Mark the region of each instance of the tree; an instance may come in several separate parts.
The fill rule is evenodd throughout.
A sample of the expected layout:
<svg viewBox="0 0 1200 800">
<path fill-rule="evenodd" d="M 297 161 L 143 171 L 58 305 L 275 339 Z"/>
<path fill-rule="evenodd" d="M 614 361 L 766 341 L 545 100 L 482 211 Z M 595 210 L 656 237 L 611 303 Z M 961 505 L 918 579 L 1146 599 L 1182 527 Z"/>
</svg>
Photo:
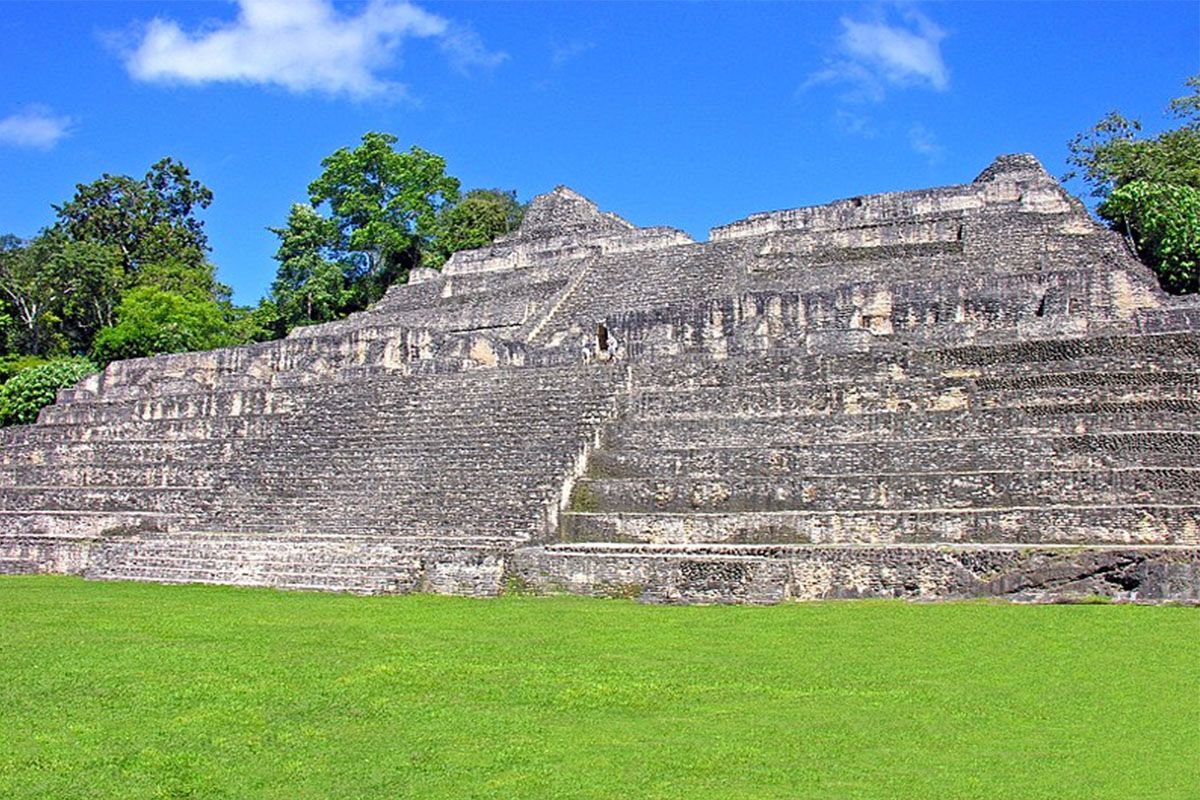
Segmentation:
<svg viewBox="0 0 1200 800">
<path fill-rule="evenodd" d="M 146 264 L 170 259 L 197 264 L 203 261 L 208 245 L 202 222 L 196 218 L 195 211 L 209 207 L 213 192 L 192 177 L 183 164 L 168 157 L 155 163 L 140 181 L 124 175 L 104 174 L 91 184 L 78 184 L 73 199 L 55 208 L 59 227 L 75 240 L 113 246 L 120 252 L 125 273 L 133 274 Z"/>
<path fill-rule="evenodd" d="M 58 237 L 56 245 L 40 268 L 46 277 L 58 282 L 60 291 L 55 309 L 61 331 L 71 352 L 85 353 L 89 350 L 93 339 L 100 330 L 115 323 L 115 312 L 124 282 L 120 252 L 113 246 Z"/>
<path fill-rule="evenodd" d="M 435 246 L 421 265 L 439 268 L 455 251 L 485 247 L 498 237 L 511 232 L 519 226 L 524 214 L 524 207 L 517 201 L 515 192 L 496 189 L 474 189 L 467 192 L 459 203 L 443 207 L 440 214 Z"/>
<path fill-rule="evenodd" d="M 368 131 L 356 149 L 341 148 L 321 161 L 322 174 L 308 186 L 310 204 L 294 204 L 284 227 L 269 229 L 281 239 L 275 258 L 280 263 L 270 295 L 254 314 L 261 324 L 269 319 L 281 336 L 293 327 L 341 318 L 378 300 L 391 284 L 401 281 L 416 265 L 437 268 L 456 250 L 486 246 L 497 236 L 514 230 L 525 211 L 511 191 L 475 189 L 460 198 L 460 181 L 446 174 L 445 159 L 413 145 L 406 153 L 395 150 L 396 136 Z"/>
<path fill-rule="evenodd" d="M 1138 253 L 1157 270 L 1163 287 L 1179 293 L 1193 293 L 1200 287 L 1200 191 L 1191 186 L 1142 180 L 1134 180 L 1111 192 L 1104 202 L 1105 216 L 1118 222 L 1129 232 Z"/>
<path fill-rule="evenodd" d="M 154 287 L 170 292 L 200 299 L 211 299 L 219 303 L 230 299 L 231 288 L 216 281 L 215 266 L 206 260 L 196 262 L 174 257 L 168 257 L 145 264 L 131 280 L 131 286 L 147 286 Z"/>
<path fill-rule="evenodd" d="M 106 364 L 114 360 L 170 353 L 209 349 L 238 343 L 235 329 L 214 299 L 196 294 L 186 295 L 153 286 L 136 286 L 125 293 L 116 311 L 117 325 L 101 330 L 93 342 L 92 355 L 97 363 Z"/>
<path fill-rule="evenodd" d="M 18 346 L 22 352 L 33 355 L 45 355 L 53 346 L 53 326 L 59 319 L 52 313 L 62 297 L 65 288 L 61 279 L 50 267 L 56 249 L 61 247 L 61 236 L 47 230 L 30 242 L 24 243 L 10 235 L 0 240 L 0 292 L 11 309 L 17 330 Z"/>
<path fill-rule="evenodd" d="M 309 204 L 294 204 L 285 227 L 269 229 L 280 238 L 280 245 L 274 257 L 279 263 L 275 281 L 272 285 L 270 299 L 274 306 L 283 333 L 297 326 L 332 320 L 345 316 L 354 300 L 353 282 L 356 272 L 354 264 L 344 259 L 336 259 L 335 249 L 339 234 L 336 223 L 321 216 Z"/>
<path fill-rule="evenodd" d="M 1075 169 L 1065 177 L 1080 177 L 1093 188 L 1091 194 L 1101 200 L 1096 213 L 1125 235 L 1140 257 L 1157 272 L 1165 290 L 1181 293 L 1200 289 L 1200 135 L 1200 74 L 1185 81 L 1193 93 L 1172 100 L 1167 111 L 1184 122 L 1181 126 L 1151 138 L 1140 138 L 1141 122 L 1112 111 L 1091 129 L 1078 135 L 1069 143 L 1070 155 L 1068 161 Z"/>
<path fill-rule="evenodd" d="M 459 197 L 459 181 L 445 173 L 445 159 L 415 146 L 402 153 L 392 148 L 398 138 L 389 134 L 369 132 L 363 135 L 361 144 L 352 150 L 341 148 L 322 161 L 323 173 L 307 187 L 314 209 L 327 202 L 338 232 L 340 248 L 359 255 L 362 261 L 358 285 L 365 290 L 364 304 L 378 300 L 389 285 L 402 279 L 431 247 L 437 232 L 438 213 L 445 205 L 455 203 Z"/>
</svg>

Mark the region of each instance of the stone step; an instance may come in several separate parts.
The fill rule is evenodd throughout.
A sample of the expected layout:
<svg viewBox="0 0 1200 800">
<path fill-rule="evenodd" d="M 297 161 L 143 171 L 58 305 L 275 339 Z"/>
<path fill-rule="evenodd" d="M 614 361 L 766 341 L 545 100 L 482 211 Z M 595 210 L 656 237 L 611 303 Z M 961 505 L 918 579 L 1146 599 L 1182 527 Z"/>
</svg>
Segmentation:
<svg viewBox="0 0 1200 800">
<path fill-rule="evenodd" d="M 921 472 L 917 474 L 887 474 L 875 472 L 828 475 L 798 474 L 770 477 L 745 477 L 733 474 L 717 478 L 694 478 L 582 479 L 575 484 L 570 509 L 609 512 L 715 512 L 811 510 L 816 511 L 885 509 L 890 510 L 921 509 L 1035 507 L 1067 503 L 1075 505 L 1117 505 L 1125 503 L 1188 504 L 1195 498 L 1200 467 L 1165 469 L 1135 467 L 1112 470 Z"/>
<path fill-rule="evenodd" d="M 551 379 L 521 380 L 522 369 L 486 370 L 466 383 L 428 379 L 414 387 L 411 381 L 389 380 L 382 386 L 355 384 L 351 387 L 300 387 L 251 390 L 237 389 L 226 391 L 205 389 L 148 398 L 98 398 L 55 405 L 46 410 L 37 429 L 106 424 L 112 426 L 175 422 L 198 428 L 227 429 L 239 423 L 284 424 L 289 417 L 306 414 L 313 419 L 340 420 L 357 413 L 379 418 L 397 415 L 484 419 L 498 407 L 544 406 L 551 409 L 576 409 L 605 400 L 617 375 L 612 371 L 576 375 L 567 367 Z M 20 441 L 20 432 L 5 434 L 6 441 Z"/>
<path fill-rule="evenodd" d="M 446 417 L 467 419 L 488 419 L 485 412 L 499 408 L 542 407 L 550 411 L 583 410 L 605 403 L 611 391 L 607 386 L 559 386 L 530 391 L 500 384 L 484 391 L 478 388 L 445 387 L 437 392 L 409 397 L 392 395 L 377 398 L 370 393 L 342 391 L 324 396 L 306 386 L 307 391 L 297 390 L 301 396 L 286 402 L 292 407 L 267 414 L 205 413 L 201 406 L 222 406 L 206 394 L 176 400 L 174 413 L 137 414 L 133 405 L 125 402 L 103 402 L 73 403 L 51 406 L 50 416 L 36 427 L 51 428 L 75 424 L 95 425 L 108 422 L 115 424 L 189 422 L 195 427 L 234 425 L 239 421 L 256 420 L 273 424 L 286 424 L 289 419 L 306 417 L 314 421 L 336 421 L 348 418 L 391 418 L 400 415 L 418 420 Z M 189 403 L 200 410 L 189 413 Z M 284 400 L 274 400 L 276 406 L 284 405 Z M 458 402 L 448 399 L 456 393 Z"/>
<path fill-rule="evenodd" d="M 899 545 L 884 547 L 849 545 L 682 545 L 568 544 L 518 549 L 510 559 L 509 580 L 535 592 L 631 597 L 650 602 L 699 603 L 777 603 L 782 601 L 873 597 L 919 599 L 998 597 L 1021 601 L 1057 601 L 1103 597 L 1125 601 L 1200 602 L 1200 549 L 1192 547 L 1091 546 L 1083 547 L 972 545 Z"/>
<path fill-rule="evenodd" d="M 510 549 L 514 540 L 477 538 L 458 540 L 441 538 L 407 541 L 398 538 L 337 535 L 295 537 L 276 534 L 202 533 L 190 532 L 113 538 L 104 542 L 104 549 L 84 575 L 97 579 L 120 579 L 178 583 L 194 582 L 362 592 L 366 593 L 424 591 L 480 595 L 491 595 L 499 592 L 504 550 Z"/>
<path fill-rule="evenodd" d="M 287 431 L 268 437 L 147 438 L 124 436 L 112 439 L 63 440 L 9 445 L 0 451 L 0 463 L 46 463 L 54 459 L 73 458 L 89 464 L 96 458 L 111 458 L 115 463 L 222 462 L 239 459 L 249 452 L 265 455 L 284 454 L 288 457 L 321 454 L 333 459 L 369 459 L 379 453 L 387 453 L 389 458 L 397 454 L 420 453 L 468 454 L 491 450 L 510 451 L 512 439 L 534 444 L 562 442 L 594 429 L 601 421 L 584 418 L 579 420 L 551 419 L 526 427 L 483 427 L 462 430 L 450 425 L 423 429 L 394 428 L 348 429 L 337 431 L 310 431 L 302 436 Z"/>
<path fill-rule="evenodd" d="M 0 488 L 43 486 L 67 486 L 79 488 L 101 488 L 110 489 L 138 487 L 215 490 L 227 484 L 232 465 L 228 463 L 208 464 L 204 463 L 186 466 L 157 463 L 135 464 L 115 462 L 107 466 L 98 464 L 49 464 L 41 465 L 19 464 L 0 464 Z"/>
<path fill-rule="evenodd" d="M 467 478 L 481 485 L 509 483 L 515 479 L 532 479 L 537 483 L 545 483 L 547 479 L 545 466 L 504 454 L 475 451 L 464 453 L 415 452 L 379 458 L 377 453 L 368 462 L 350 458 L 321 460 L 315 457 L 289 457 L 276 453 L 268 460 L 255 460 L 255 469 L 248 468 L 243 459 L 226 462 L 185 464 L 131 464 L 111 455 L 92 459 L 52 458 L 45 464 L 12 463 L 0 465 L 0 487 L 41 486 L 69 486 L 83 488 L 167 488 L 220 489 L 250 480 L 257 484 L 284 484 L 308 490 L 325 488 L 333 477 L 352 478 L 354 483 L 372 482 L 419 489 L 418 481 L 429 487 L 440 477 L 445 487 L 462 487 Z M 424 476 L 423 464 L 438 463 L 447 466 L 449 474 L 441 472 Z M 550 482 L 558 484 L 557 476 Z"/>
<path fill-rule="evenodd" d="M 968 410 L 960 409 L 922 413 L 815 414 L 773 417 L 698 419 L 623 419 L 610 426 L 603 441 L 608 449 L 647 448 L 719 447 L 725 445 L 779 446 L 816 442 L 943 438 L 956 436 L 1009 435 L 1043 436 L 1090 432 L 1119 433 L 1149 430 L 1188 432 L 1200 431 L 1200 402 L 1150 401 L 1124 404 L 1098 405 L 1076 409 L 1058 408 L 1049 409 L 1029 408 Z"/>
<path fill-rule="evenodd" d="M 662 543 L 750 543 L 867 544 L 883 545 L 917 543 L 1024 544 L 1200 544 L 1200 505 L 1123 504 L 1110 506 L 1072 505 L 971 509 L 902 509 L 898 510 L 715 512 L 670 513 L 566 512 L 559 517 L 559 537 L 567 542 L 600 541 Z"/>
<path fill-rule="evenodd" d="M 186 520 L 186 528 L 193 530 L 232 531 L 245 534 L 266 530 L 294 535 L 306 535 L 329 530 L 335 526 L 348 535 L 387 537 L 400 541 L 409 538 L 421 540 L 437 535 L 446 540 L 474 538 L 480 536 L 520 536 L 525 539 L 545 537 L 545 520 L 543 515 L 497 516 L 482 520 L 477 509 L 471 513 L 448 513 L 432 521 L 428 515 L 408 518 L 366 517 L 347 519 L 323 518 L 319 519 L 285 518 L 277 514 L 223 513 L 209 514 Z"/>
<path fill-rule="evenodd" d="M 813 383 L 772 383 L 757 385 L 686 387 L 636 390 L 625 405 L 627 412 L 642 418 L 669 417 L 707 417 L 817 413 L 854 413 L 940 410 L 948 407 L 1001 408 L 1040 405 L 1077 405 L 1082 403 L 1173 400 L 1200 401 L 1200 373 L 1161 372 L 1157 373 L 1109 373 L 1099 376 L 1088 373 L 1064 373 L 1015 378 L 942 379 L 930 381 L 855 382 L 836 385 Z"/>
<path fill-rule="evenodd" d="M 519 507 L 509 503 L 489 509 L 486 504 L 468 505 L 444 504 L 439 507 L 368 510 L 332 509 L 319 503 L 303 508 L 266 504 L 253 509 L 239 504 L 207 508 L 190 516 L 187 527 L 192 530 L 251 532 L 266 531 L 307 535 L 331 531 L 353 534 L 396 537 L 525 535 L 529 528 L 544 528 L 550 497 L 538 505 Z"/>
<path fill-rule="evenodd" d="M 101 512 L 134 511 L 156 513 L 179 513 L 205 503 L 210 493 L 190 487 L 90 487 L 65 486 L 22 486 L 18 487 L 0 487 L 0 511 L 22 512 L 30 510 L 76 512 L 80 511 Z"/>
<path fill-rule="evenodd" d="M 1124 433 L 1098 433 L 1039 436 L 1019 435 L 964 436 L 847 442 L 815 440 L 808 444 L 785 446 L 737 445 L 702 447 L 598 449 L 591 454 L 587 474 L 596 478 L 685 477 L 706 478 L 802 475 L 807 474 L 835 475 L 861 472 L 866 468 L 890 474 L 963 470 L 1002 470 L 1018 468 L 1073 469 L 1099 469 L 1130 465 L 1153 467 L 1193 467 L 1200 452 L 1200 432 L 1144 430 Z"/>
<path fill-rule="evenodd" d="M 47 446 L 85 442 L 104 442 L 124 440 L 190 441 L 203 440 L 251 441 L 269 439 L 281 442 L 294 441 L 298 433 L 310 437 L 311 442 L 330 441 L 355 445 L 382 439 L 382 445 L 444 441 L 459 437 L 463 440 L 489 442 L 489 437 L 504 436 L 518 438 L 559 435 L 564 429 L 589 427 L 609 417 L 608 409 L 598 408 L 589 413 L 577 407 L 553 411 L 530 406 L 522 410 L 506 409 L 497 421 L 495 408 L 484 418 L 469 421 L 453 417 L 408 420 L 403 416 L 317 421 L 307 417 L 294 417 L 285 425 L 268 418 L 114 423 L 87 426 L 81 425 L 36 427 L 33 434 L 12 446 Z M 520 414 L 536 414 L 537 424 L 525 426 L 509 420 Z"/>
<path fill-rule="evenodd" d="M 390 574 L 382 575 L 367 573 L 339 575 L 308 571 L 251 573 L 234 569 L 222 570 L 203 565 L 180 567 L 173 569 L 132 564 L 96 572 L 87 576 L 90 580 L 127 581 L 174 584 L 226 585 L 271 588 L 305 591 L 328 591 L 367 594 L 409 593 L 421 589 L 417 575 L 405 572 L 402 565 L 397 565 Z"/>
<path fill-rule="evenodd" d="M 565 385 L 533 387 L 502 386 L 449 387 L 432 394 L 395 391 L 376 397 L 371 392 L 354 392 L 352 404 L 348 403 L 345 391 L 326 394 L 311 387 L 250 391 L 197 392 L 130 401 L 93 401 L 62 403 L 48 407 L 42 413 L 38 424 L 44 427 L 68 425 L 94 425 L 107 422 L 143 423 L 189 420 L 202 424 L 205 420 L 328 414 L 335 415 L 356 407 L 378 416 L 412 414 L 474 416 L 486 411 L 498 402 L 523 402 L 551 407 L 566 407 L 583 388 Z"/>
<path fill-rule="evenodd" d="M 307 409 L 293 413 L 251 416 L 192 416 L 157 419 L 138 418 L 124 412 L 97 419 L 91 409 L 67 407 L 80 418 L 37 425 L 27 439 L 68 438 L 78 428 L 85 428 L 90 438 L 101 439 L 115 435 L 135 435 L 140 431 L 162 431 L 172 435 L 180 433 L 208 436 L 255 436 L 299 426 L 309 429 L 337 431 L 372 425 L 384 428 L 401 422 L 412 428 L 445 426 L 469 429 L 506 426 L 511 420 L 494 416 L 497 409 L 536 409 L 548 416 L 588 417 L 604 414 L 609 401 L 589 401 L 585 399 L 558 398 L 555 402 L 542 402 L 532 399 L 525 403 L 490 403 L 474 411 L 461 407 L 443 412 L 428 408 L 411 410 L 363 407 L 358 409 L 344 405 L 339 409 Z"/>
<path fill-rule="evenodd" d="M 25 510 L 0 510 L 0 536 L 24 535 L 69 537 L 74 536 L 86 537 L 121 532 L 166 530 L 180 515 L 170 513 L 129 510 L 117 511 L 51 510 L 29 509 Z"/>
<path fill-rule="evenodd" d="M 46 571 L 45 566 L 39 562 L 38 558 L 16 558 L 0 557 L 0 575 L 10 575 L 37 574 Z"/>
<path fill-rule="evenodd" d="M 107 402 L 129 403 L 147 400 L 153 403 L 168 403 L 191 396 L 238 394 L 260 397 L 264 394 L 279 397 L 332 399 L 352 385 L 355 394 L 389 403 L 403 402 L 410 398 L 423 395 L 444 400 L 446 390 L 465 390 L 465 396 L 480 395 L 501 386 L 512 392 L 529 391 L 536 392 L 565 388 L 613 378 L 613 372 L 604 365 L 575 362 L 561 365 L 520 367 L 509 365 L 504 370 L 483 369 L 413 372 L 364 365 L 360 368 L 330 372 L 326 380 L 315 383 L 278 385 L 274 383 L 281 375 L 278 371 L 269 376 L 270 384 L 245 385 L 246 369 L 206 376 L 206 381 L 164 379 L 161 369 L 145 376 L 144 382 L 133 383 L 127 378 L 106 376 L 97 393 L 71 393 L 66 396 L 79 401 L 103 404 Z M 153 396 L 144 394 L 147 387 L 152 387 Z M 137 362 L 121 362 L 122 369 Z"/>
<path fill-rule="evenodd" d="M 1175 333 L 1162 335 L 1130 335 L 1032 341 L 991 345 L 978 345 L 919 350 L 878 346 L 865 353 L 800 356 L 794 347 L 757 354 L 743 354 L 715 360 L 707 351 L 685 351 L 668 358 L 647 358 L 632 366 L 632 382 L 636 387 L 669 389 L 685 386 L 756 386 L 777 383 L 835 382 L 871 382 L 912 378 L 935 379 L 956 375 L 960 377 L 1009 377 L 1068 371 L 1097 374 L 1113 368 L 1139 372 L 1154 370 L 1194 371 L 1200 360 L 1200 333 Z"/>
</svg>

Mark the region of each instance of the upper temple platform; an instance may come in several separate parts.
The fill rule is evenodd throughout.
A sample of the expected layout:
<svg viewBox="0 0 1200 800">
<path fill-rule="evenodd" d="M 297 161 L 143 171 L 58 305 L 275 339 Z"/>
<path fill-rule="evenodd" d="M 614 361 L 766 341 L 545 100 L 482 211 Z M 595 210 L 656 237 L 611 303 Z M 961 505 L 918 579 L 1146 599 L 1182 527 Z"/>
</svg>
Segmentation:
<svg viewBox="0 0 1200 800">
<path fill-rule="evenodd" d="M 685 232 L 666 227 L 639 228 L 613 213 L 601 212 L 593 202 L 567 187 L 559 186 L 550 192 L 536 197 L 531 203 L 519 229 L 496 240 L 490 247 L 454 253 L 441 272 L 449 276 L 527 267 L 554 261 L 571 261 L 595 255 L 638 251 L 694 242 Z M 413 277 L 415 283 L 435 276 L 432 270 L 419 270 Z"/>
<path fill-rule="evenodd" d="M 1001 155 L 971 183 L 913 191 L 897 192 L 854 197 L 816 206 L 753 214 L 748 218 L 713 228 L 710 233 L 710 241 L 721 241 L 782 231 L 824 231 L 885 225 L 900 222 L 959 215 L 990 209 L 1013 209 L 1024 212 L 1087 215 L 1081 204 L 1069 197 L 1034 156 L 1027 154 Z"/>
<path fill-rule="evenodd" d="M 762 238 L 761 255 L 800 254 L 836 248 L 927 244 L 957 240 L 962 230 L 950 221 L 992 212 L 1062 216 L 1066 232 L 1095 233 L 1098 229 L 1080 202 L 1069 196 L 1031 154 L 1001 155 L 970 183 L 928 189 L 852 197 L 820 205 L 760 213 L 711 229 L 707 245 Z M 557 264 L 568 265 L 590 258 L 658 250 L 697 243 L 683 231 L 663 226 L 640 228 L 613 213 L 601 211 L 596 204 L 566 186 L 561 186 L 532 200 L 520 228 L 482 249 L 455 253 L 440 272 L 420 268 L 412 273 L 409 284 L 417 284 L 443 276 L 450 277 Z"/>
</svg>

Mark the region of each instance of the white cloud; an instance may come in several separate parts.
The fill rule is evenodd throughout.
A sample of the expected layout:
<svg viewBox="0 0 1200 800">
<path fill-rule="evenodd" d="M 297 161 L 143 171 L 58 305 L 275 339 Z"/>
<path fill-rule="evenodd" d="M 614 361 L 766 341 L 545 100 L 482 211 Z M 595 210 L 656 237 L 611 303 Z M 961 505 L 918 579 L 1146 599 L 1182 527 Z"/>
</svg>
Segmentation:
<svg viewBox="0 0 1200 800">
<path fill-rule="evenodd" d="M 57 142 L 69 134 L 72 121 L 68 116 L 54 115 L 49 108 L 39 105 L 33 105 L 0 120 L 0 145 L 48 150 L 54 147 Z"/>
<path fill-rule="evenodd" d="M 135 79 L 151 82 L 198 84 L 228 82 L 279 86 L 297 93 L 314 91 L 363 98 L 384 94 L 403 95 L 404 87 L 380 76 L 380 72 L 395 61 L 402 41 L 407 38 L 436 38 L 456 69 L 498 65 L 507 55 L 487 51 L 477 35 L 404 0 L 371 0 L 357 15 L 339 14 L 330 0 L 239 0 L 240 12 L 236 21 L 193 33 L 184 32 L 175 21 L 157 18 L 147 24 L 137 43 L 125 55 L 126 68 Z"/>
<path fill-rule="evenodd" d="M 595 43 L 590 41 L 573 40 L 564 44 L 552 43 L 551 48 L 551 59 L 553 66 L 560 67 L 595 48 Z"/>
<path fill-rule="evenodd" d="M 442 36 L 440 46 L 449 59 L 452 66 L 461 73 L 468 74 L 473 68 L 494 69 L 509 58 L 507 53 L 488 50 L 479 35 L 472 29 L 451 25 Z"/>
<path fill-rule="evenodd" d="M 945 149 L 940 143 L 934 133 L 921 123 L 915 123 L 908 129 L 908 138 L 911 148 L 917 153 L 923 156 L 931 163 L 939 162 L 945 153 Z"/>
<path fill-rule="evenodd" d="M 825 68 L 810 76 L 803 88 L 824 83 L 847 83 L 853 88 L 845 99 L 857 101 L 881 102 L 889 86 L 901 87 L 918 86 L 944 92 L 949 86 L 949 71 L 942 57 L 940 45 L 947 33 L 920 11 L 910 8 L 900 12 L 901 19 L 893 23 L 882 17 L 869 21 L 860 21 L 845 17 L 840 18 L 841 32 L 836 41 L 837 56 L 829 60 Z"/>
</svg>

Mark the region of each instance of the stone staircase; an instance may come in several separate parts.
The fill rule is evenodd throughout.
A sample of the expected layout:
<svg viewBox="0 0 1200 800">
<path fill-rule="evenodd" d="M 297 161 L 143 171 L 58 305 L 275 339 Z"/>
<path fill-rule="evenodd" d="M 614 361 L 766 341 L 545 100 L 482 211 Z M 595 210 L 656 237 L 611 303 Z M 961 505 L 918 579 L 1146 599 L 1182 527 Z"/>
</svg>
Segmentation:
<svg viewBox="0 0 1200 800">
<path fill-rule="evenodd" d="M 603 437 L 560 520 L 558 545 L 523 552 L 520 571 L 532 585 L 599 592 L 614 586 L 652 598 L 776 601 L 785 597 L 899 596 L 1100 594 L 1142 598 L 1177 597 L 1181 585 L 1193 594 L 1200 568 L 1200 504 L 1195 495 L 1200 424 L 1200 336 L 1176 334 L 1079 343 L 913 350 L 799 359 L 787 354 L 737 354 L 718 360 L 702 352 L 634 367 L 632 392 Z"/>
<path fill-rule="evenodd" d="M 47 410 L 40 425 L 0 432 L 8 441 L 0 452 L 0 525 L 19 534 L 4 541 L 4 571 L 34 571 L 53 548 L 83 552 L 73 568 L 92 578 L 240 584 L 369 592 L 430 590 L 467 594 L 496 594 L 500 589 L 505 553 L 521 543 L 544 538 L 556 515 L 563 484 L 613 406 L 613 396 L 625 379 L 620 366 L 582 365 L 558 368 L 523 368 L 366 377 L 252 390 L 192 390 L 150 398 L 85 396 Z"/>
</svg>

